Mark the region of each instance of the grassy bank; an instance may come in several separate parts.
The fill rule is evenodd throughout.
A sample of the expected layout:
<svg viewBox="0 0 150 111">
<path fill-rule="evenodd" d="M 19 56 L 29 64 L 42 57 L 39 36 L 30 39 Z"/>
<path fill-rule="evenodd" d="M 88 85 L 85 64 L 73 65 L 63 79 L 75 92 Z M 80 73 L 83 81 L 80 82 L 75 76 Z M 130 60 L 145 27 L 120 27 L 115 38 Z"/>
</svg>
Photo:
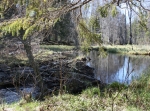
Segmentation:
<svg viewBox="0 0 150 111">
<path fill-rule="evenodd" d="M 126 54 L 141 55 L 150 55 L 150 46 L 148 45 L 104 45 L 104 50 L 110 53 L 117 53 Z M 76 47 L 74 46 L 58 45 L 42 45 L 41 48 L 47 50 L 52 51 L 56 51 L 54 52 L 59 51 L 70 51 L 74 49 Z M 100 47 L 96 46 L 91 49 L 97 49 Z"/>
<path fill-rule="evenodd" d="M 104 45 L 104 50 L 110 53 L 117 53 L 124 54 L 141 55 L 150 55 L 150 46 L 142 45 Z M 66 51 L 71 51 L 75 49 L 75 46 L 59 45 L 41 45 L 40 48 L 39 52 L 35 54 L 34 55 L 36 60 L 42 61 L 56 58 L 58 57 L 52 55 L 54 54 L 54 53 Z M 27 62 L 27 58 L 24 52 L 23 54 L 11 55 L 2 55 L 0 58 L 0 63 L 13 64 L 13 63 L 18 64 L 23 63 L 21 64 L 26 64 Z M 94 47 L 91 48 L 94 49 L 98 50 L 99 47 L 96 46 Z"/>
<path fill-rule="evenodd" d="M 124 54 L 141 55 L 150 55 L 150 48 L 149 46 L 139 45 L 104 45 L 104 50 L 110 53 L 117 53 Z M 59 45 L 41 45 L 40 48 L 39 52 L 35 54 L 34 55 L 36 60 L 41 61 L 45 61 L 51 59 L 55 59 L 55 58 L 57 59 L 58 57 L 53 55 L 54 53 L 57 53 L 65 51 L 71 51 L 75 49 L 75 46 Z M 1 56 L 0 58 L 0 62 L 3 63 L 8 63 L 9 61 L 9 64 L 14 64 L 12 63 L 18 64 L 23 63 L 21 64 L 26 64 L 27 62 L 27 58 L 25 54 L 17 54 L 19 55 L 13 55 L 15 56 L 8 55 L 3 57 Z M 99 47 L 95 46 L 97 47 L 92 47 L 92 49 L 94 49 L 98 50 Z M 58 54 L 54 54 L 56 55 Z"/>
<path fill-rule="evenodd" d="M 128 86 L 115 82 L 109 85 L 104 89 L 99 89 L 98 87 L 94 87 L 88 88 L 85 90 L 80 94 L 76 95 L 65 93 L 62 95 L 55 95 L 46 97 L 45 101 L 35 101 L 28 103 L 16 103 L 11 105 L 7 105 L 5 104 L 1 105 L 1 108 L 5 109 L 9 108 L 13 111 L 29 111 L 30 108 L 30 111 L 149 111 L 150 109 L 150 70 L 149 70 L 145 72 L 145 74 L 138 80 L 134 81 Z"/>
<path fill-rule="evenodd" d="M 47 50 L 56 51 L 54 52 L 59 51 L 69 51 L 74 49 L 75 47 L 75 46 L 61 45 L 41 45 L 40 47 L 43 49 Z"/>
<path fill-rule="evenodd" d="M 110 53 L 116 53 L 125 54 L 140 55 L 150 55 L 150 46 L 146 45 L 104 45 L 104 50 Z M 93 47 L 93 49 L 97 49 L 99 47 Z"/>
<path fill-rule="evenodd" d="M 34 55 L 35 59 L 38 61 L 45 61 L 47 60 L 56 59 L 60 57 L 56 55 L 58 54 L 52 55 L 55 53 L 57 53 L 65 51 L 72 51 L 75 47 L 75 46 L 59 45 L 41 45 L 39 50 L 40 51 L 35 54 Z M 0 63 L 3 64 L 7 64 L 11 66 L 12 65 L 20 65 L 20 64 L 24 65 L 28 64 L 28 59 L 25 52 L 17 54 L 12 55 L 6 54 L 4 54 L 0 55 Z"/>
</svg>

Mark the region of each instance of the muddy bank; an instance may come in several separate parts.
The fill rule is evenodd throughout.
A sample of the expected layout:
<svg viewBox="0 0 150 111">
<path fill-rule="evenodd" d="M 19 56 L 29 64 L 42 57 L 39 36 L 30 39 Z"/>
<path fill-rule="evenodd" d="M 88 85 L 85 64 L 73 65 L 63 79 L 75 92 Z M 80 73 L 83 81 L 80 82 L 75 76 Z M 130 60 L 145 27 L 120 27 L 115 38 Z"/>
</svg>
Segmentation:
<svg viewBox="0 0 150 111">
<path fill-rule="evenodd" d="M 94 69 L 86 65 L 86 58 L 80 59 L 82 60 L 77 60 L 65 57 L 61 57 L 54 60 L 52 59 L 48 61 L 40 62 L 39 65 L 40 72 L 43 78 L 45 86 L 49 89 L 45 93 L 45 95 L 50 95 L 55 92 L 59 92 L 60 87 L 60 85 L 64 92 L 75 94 L 82 92 L 81 91 L 86 88 L 94 85 L 98 85 L 101 86 L 101 82 L 95 79 L 94 78 Z M 35 90 L 34 86 L 35 84 L 33 70 L 31 67 L 20 66 L 10 67 L 6 65 L 2 64 L 0 66 L 0 86 L 1 102 L 12 103 L 12 102 L 20 100 L 20 99 L 24 93 L 30 93 L 32 94 L 32 98 L 36 98 L 38 94 L 38 90 Z"/>
</svg>

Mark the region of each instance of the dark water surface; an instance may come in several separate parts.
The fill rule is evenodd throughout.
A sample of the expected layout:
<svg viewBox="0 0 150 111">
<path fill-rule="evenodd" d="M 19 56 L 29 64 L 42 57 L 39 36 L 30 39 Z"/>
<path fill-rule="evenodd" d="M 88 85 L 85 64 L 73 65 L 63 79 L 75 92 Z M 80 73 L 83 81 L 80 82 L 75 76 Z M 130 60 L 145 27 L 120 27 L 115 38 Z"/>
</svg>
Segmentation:
<svg viewBox="0 0 150 111">
<path fill-rule="evenodd" d="M 113 54 L 108 54 L 107 56 L 99 55 L 99 52 L 95 51 L 91 51 L 89 55 L 89 56 L 91 59 L 88 63 L 87 61 L 87 65 L 94 68 L 95 77 L 103 82 L 107 83 L 111 83 L 116 81 L 122 83 L 130 84 L 132 80 L 139 78 L 143 73 L 150 65 L 150 57 L 148 56 L 138 56 L 140 55 L 134 56 L 121 55 Z"/>
</svg>

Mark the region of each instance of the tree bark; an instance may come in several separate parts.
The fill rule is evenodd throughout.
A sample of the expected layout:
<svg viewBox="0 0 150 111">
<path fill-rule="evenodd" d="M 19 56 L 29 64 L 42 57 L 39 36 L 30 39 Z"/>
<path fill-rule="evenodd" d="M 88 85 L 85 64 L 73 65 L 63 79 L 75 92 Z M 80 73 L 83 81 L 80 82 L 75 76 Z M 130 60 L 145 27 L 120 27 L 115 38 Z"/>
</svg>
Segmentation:
<svg viewBox="0 0 150 111">
<path fill-rule="evenodd" d="M 35 61 L 34 58 L 32 51 L 31 45 L 30 41 L 31 43 L 30 36 L 28 39 L 24 40 L 22 40 L 23 45 L 24 43 L 24 48 L 26 52 L 27 58 L 28 56 L 29 64 L 30 64 L 34 71 L 35 86 L 36 88 L 37 86 L 40 90 L 40 94 L 41 93 L 39 96 L 39 98 L 43 98 L 44 88 L 43 84 L 43 80 L 39 70 L 38 65 Z"/>
<path fill-rule="evenodd" d="M 130 9 L 129 19 L 130 25 L 130 40 L 129 44 L 132 45 L 132 25 L 131 21 L 132 17 L 132 10 L 130 6 Z"/>
<path fill-rule="evenodd" d="M 126 10 L 125 12 L 125 44 L 127 44 L 128 43 L 127 38 L 127 29 L 126 16 Z"/>
</svg>

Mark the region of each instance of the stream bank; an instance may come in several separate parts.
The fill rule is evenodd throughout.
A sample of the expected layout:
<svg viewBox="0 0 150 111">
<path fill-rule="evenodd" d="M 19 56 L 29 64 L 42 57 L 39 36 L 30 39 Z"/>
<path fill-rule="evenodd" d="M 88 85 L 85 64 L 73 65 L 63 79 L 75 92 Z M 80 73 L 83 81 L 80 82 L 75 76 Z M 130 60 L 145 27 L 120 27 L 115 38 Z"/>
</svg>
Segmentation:
<svg viewBox="0 0 150 111">
<path fill-rule="evenodd" d="M 103 84 L 98 80 L 94 78 L 94 69 L 90 67 L 86 64 L 87 60 L 86 58 L 78 59 L 74 59 L 70 57 L 68 57 L 69 53 L 70 55 L 73 53 L 69 52 L 62 52 L 64 53 L 59 53 L 58 57 L 58 53 L 54 53 L 53 56 L 57 56 L 57 59 L 52 59 L 48 61 L 44 61 L 39 63 L 39 69 L 41 74 L 43 78 L 44 83 L 48 89 L 46 93 L 45 91 L 45 97 L 46 95 L 50 95 L 53 93 L 58 94 L 59 88 L 60 90 L 60 85 L 62 86 L 63 90 L 63 92 L 71 93 L 72 94 L 76 94 L 80 93 L 84 89 L 93 86 L 99 86 L 103 87 Z M 29 66 L 19 65 L 12 65 L 13 67 L 7 66 L 9 65 L 0 64 L 0 93 L 1 97 L 0 100 L 2 104 L 3 102 L 10 103 L 18 101 L 19 101 L 24 94 L 26 94 L 31 93 L 33 99 L 37 97 L 39 93 L 38 90 L 35 90 L 34 83 L 35 85 L 33 73 L 33 69 Z"/>
</svg>

